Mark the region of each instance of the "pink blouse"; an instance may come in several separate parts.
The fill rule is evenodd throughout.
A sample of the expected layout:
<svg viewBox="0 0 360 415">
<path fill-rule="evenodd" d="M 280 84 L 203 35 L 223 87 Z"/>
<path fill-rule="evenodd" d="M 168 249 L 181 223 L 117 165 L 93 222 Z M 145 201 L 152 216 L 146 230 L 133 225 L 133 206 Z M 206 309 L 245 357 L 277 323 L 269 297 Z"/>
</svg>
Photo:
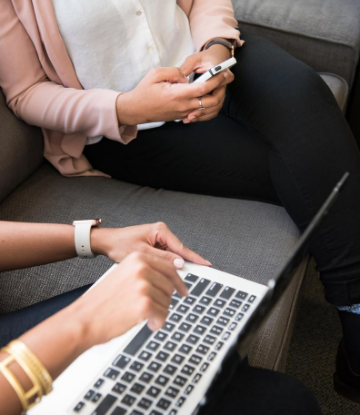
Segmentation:
<svg viewBox="0 0 360 415">
<path fill-rule="evenodd" d="M 44 155 L 64 176 L 77 176 L 106 175 L 93 169 L 88 161 L 82 153 L 88 137 L 103 136 L 126 144 L 136 137 L 137 131 L 136 125 L 119 128 L 116 111 L 116 100 L 119 92 L 102 89 L 84 90 L 78 79 L 59 31 L 51 0 L 0 0 L 0 86 L 5 94 L 7 103 L 16 116 L 28 123 L 42 128 L 45 142 Z M 178 4 L 188 16 L 192 35 L 196 49 L 200 50 L 203 45 L 212 38 L 219 37 L 236 40 L 239 46 L 243 43 L 240 40 L 231 0 L 177 0 Z"/>
</svg>

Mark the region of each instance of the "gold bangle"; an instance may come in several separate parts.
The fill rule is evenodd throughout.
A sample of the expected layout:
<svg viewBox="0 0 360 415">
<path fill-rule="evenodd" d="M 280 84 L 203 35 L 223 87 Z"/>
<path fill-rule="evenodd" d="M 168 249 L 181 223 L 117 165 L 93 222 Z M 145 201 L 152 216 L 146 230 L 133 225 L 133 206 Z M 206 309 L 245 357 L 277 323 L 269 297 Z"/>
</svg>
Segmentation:
<svg viewBox="0 0 360 415">
<path fill-rule="evenodd" d="M 26 370 L 24 366 L 12 355 L 10 355 L 4 360 L 0 364 L 0 371 L 12 387 L 19 399 L 24 413 L 25 413 L 40 401 L 42 396 L 41 386 L 36 382 L 34 375 L 29 373 L 30 371 Z M 33 383 L 33 385 L 26 393 L 19 381 L 15 376 L 10 370 L 8 366 L 16 361 L 21 367 L 22 367 Z M 8 353 L 4 347 L 1 351 L 4 351 Z"/>
<path fill-rule="evenodd" d="M 25 344 L 17 340 L 13 340 L 6 348 L 9 353 L 21 360 L 25 363 L 25 364 L 36 377 L 37 382 L 41 385 L 42 389 L 42 394 L 45 395 L 49 394 L 53 390 L 52 383 L 52 379 L 48 371 L 37 357 L 31 351 Z"/>
</svg>

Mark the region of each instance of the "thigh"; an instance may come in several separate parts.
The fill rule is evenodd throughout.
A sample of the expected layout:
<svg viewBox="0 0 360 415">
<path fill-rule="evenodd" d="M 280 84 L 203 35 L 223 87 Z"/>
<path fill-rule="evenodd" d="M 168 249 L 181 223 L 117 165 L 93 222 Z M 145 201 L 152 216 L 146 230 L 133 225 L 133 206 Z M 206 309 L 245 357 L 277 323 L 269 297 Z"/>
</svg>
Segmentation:
<svg viewBox="0 0 360 415">
<path fill-rule="evenodd" d="M 210 409 L 203 408 L 200 412 L 199 415 L 268 415 L 322 415 L 316 400 L 306 387 L 298 381 L 290 376 L 268 370 L 246 366 L 242 366 L 235 373 L 229 382 L 225 390 L 214 406 Z"/>
<path fill-rule="evenodd" d="M 62 309 L 70 304 L 83 294 L 90 286 L 86 286 L 57 296 L 25 308 L 0 316 L 0 347 L 4 346 L 41 322 Z"/>
<path fill-rule="evenodd" d="M 144 186 L 227 197 L 257 199 L 278 203 L 278 198 L 271 181 L 268 159 L 269 147 L 256 133 L 239 122 L 221 113 L 216 119 L 206 122 L 185 125 L 181 123 L 170 122 L 159 128 L 140 131 L 137 138 L 126 146 L 117 142 L 104 138 L 100 143 L 86 147 L 85 154 L 93 167 L 109 174 L 115 178 Z"/>
</svg>

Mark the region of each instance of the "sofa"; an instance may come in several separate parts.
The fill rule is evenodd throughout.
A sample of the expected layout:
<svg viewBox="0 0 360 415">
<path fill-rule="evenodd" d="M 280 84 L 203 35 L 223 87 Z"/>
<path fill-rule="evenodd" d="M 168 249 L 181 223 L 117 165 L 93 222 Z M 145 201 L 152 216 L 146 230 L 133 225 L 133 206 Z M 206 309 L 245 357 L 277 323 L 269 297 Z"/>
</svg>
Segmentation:
<svg viewBox="0 0 360 415">
<path fill-rule="evenodd" d="M 181 238 L 184 243 L 210 260 L 215 268 L 264 284 L 276 274 L 290 253 L 299 236 L 297 228 L 282 207 L 255 201 L 229 199 L 142 187 L 102 177 L 89 177 L 67 178 L 61 176 L 43 157 L 43 141 L 40 129 L 26 124 L 15 117 L 6 106 L 4 96 L 0 94 L 0 220 L 61 223 L 70 223 L 75 219 L 102 218 L 105 226 L 120 227 L 159 221 L 167 223 L 171 230 Z M 359 49 L 360 29 L 357 25 L 357 48 L 349 47 L 335 38 L 331 30 L 321 32 L 319 22 L 340 11 L 346 2 L 353 7 L 352 17 L 359 22 L 360 6 L 350 0 L 305 0 L 301 3 L 282 0 L 233 0 L 240 27 L 269 37 L 319 71 L 335 95 L 341 108 L 345 110 L 354 79 Z M 95 281 L 110 267 L 111 263 L 107 258 L 98 257 L 90 261 L 76 258 L 65 262 L 0 274 L 0 313 L 7 313 Z M 283 371 L 296 316 L 300 292 L 309 258 L 305 258 L 293 272 L 292 283 L 259 331 L 249 356 L 252 365 Z M 350 31 L 350 25 L 337 23 L 337 27 Z M 312 13 L 309 8 L 317 6 L 319 13 Z M 325 43 L 324 54 L 319 52 Z M 299 13 L 306 8 L 306 13 Z"/>
</svg>

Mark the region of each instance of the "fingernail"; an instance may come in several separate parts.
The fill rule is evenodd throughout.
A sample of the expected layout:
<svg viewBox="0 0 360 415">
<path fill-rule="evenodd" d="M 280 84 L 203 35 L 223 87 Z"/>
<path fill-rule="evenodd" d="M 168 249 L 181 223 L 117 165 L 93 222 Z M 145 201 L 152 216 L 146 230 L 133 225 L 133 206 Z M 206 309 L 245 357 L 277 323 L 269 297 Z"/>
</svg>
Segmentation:
<svg viewBox="0 0 360 415">
<path fill-rule="evenodd" d="M 186 297 L 189 296 L 189 291 L 187 287 L 185 287 L 184 292 L 184 294 Z"/>
<path fill-rule="evenodd" d="M 176 258 L 173 263 L 174 263 L 174 266 L 179 269 L 182 269 L 184 266 L 184 260 L 181 258 Z"/>
<path fill-rule="evenodd" d="M 186 119 L 182 121 L 184 122 L 182 123 L 187 124 L 191 122 L 187 119 Z"/>
<path fill-rule="evenodd" d="M 228 77 L 228 74 L 225 70 L 224 74 L 224 78 Z"/>
<path fill-rule="evenodd" d="M 207 260 L 205 260 L 207 264 L 207 265 L 212 266 L 212 264 Z"/>
<path fill-rule="evenodd" d="M 191 119 L 189 120 L 193 120 L 192 121 L 196 119 L 196 116 L 193 115 L 189 117 Z"/>
<path fill-rule="evenodd" d="M 148 326 L 152 331 L 156 331 L 161 328 L 161 326 L 157 320 L 153 319 L 149 319 L 148 322 Z"/>
</svg>

